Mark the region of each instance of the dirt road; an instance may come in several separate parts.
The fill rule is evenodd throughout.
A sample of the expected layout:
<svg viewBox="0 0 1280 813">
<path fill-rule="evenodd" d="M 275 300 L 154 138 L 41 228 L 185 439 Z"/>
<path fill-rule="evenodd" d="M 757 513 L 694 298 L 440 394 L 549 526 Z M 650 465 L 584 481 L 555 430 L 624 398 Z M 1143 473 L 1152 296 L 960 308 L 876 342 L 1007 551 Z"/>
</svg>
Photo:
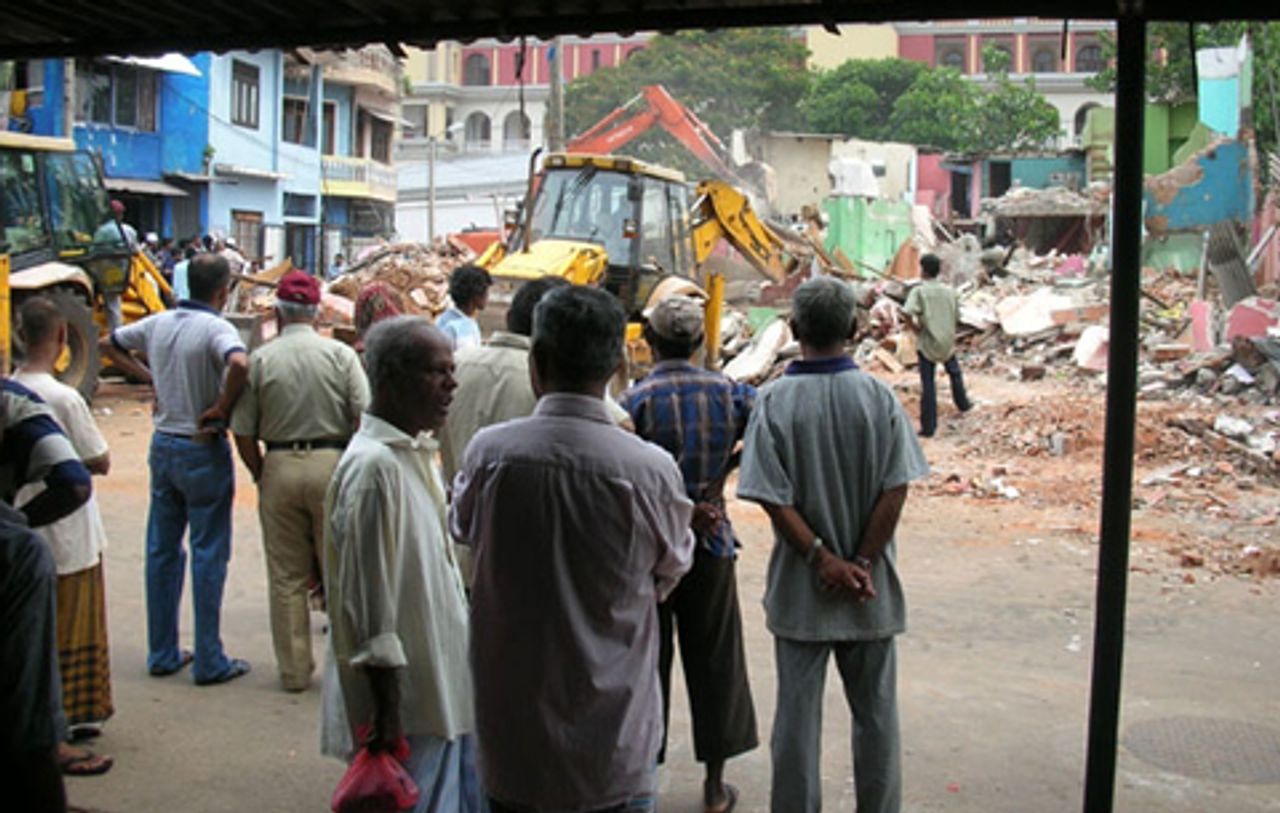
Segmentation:
<svg viewBox="0 0 1280 813">
<path fill-rule="evenodd" d="M 898 641 L 907 811 L 1051 811 L 1080 809 L 1092 631 L 1102 404 L 1100 388 L 1051 379 L 1026 385 L 975 373 L 970 382 L 981 406 L 961 419 L 944 406 L 940 434 L 925 446 L 935 473 L 913 488 L 899 536 L 899 556 L 908 595 L 910 631 Z M 1180 461 L 1195 470 L 1161 475 L 1137 490 L 1117 808 L 1126 811 L 1280 811 L 1280 630 L 1275 622 L 1280 580 L 1261 576 L 1276 550 L 1277 489 L 1202 449 L 1178 447 L 1157 417 L 1140 421 L 1139 477 L 1149 477 Z M 324 811 L 342 766 L 318 755 L 319 684 L 300 696 L 278 691 L 269 639 L 256 495 L 242 470 L 235 511 L 235 550 L 224 607 L 223 635 L 230 654 L 252 660 L 254 673 L 225 687 L 195 688 L 186 674 L 160 680 L 144 675 L 143 545 L 147 500 L 148 410 L 137 390 L 108 385 L 94 404 L 113 451 L 113 473 L 97 485 L 111 544 L 106 554 L 116 713 L 96 747 L 116 757 L 116 766 L 106 777 L 68 780 L 72 803 L 101 811 Z M 761 511 L 737 502 L 730 509 L 744 544 L 739 575 L 762 748 L 729 763 L 728 778 L 742 789 L 741 812 L 768 809 L 768 734 L 774 701 L 773 657 L 759 602 L 772 535 Z M 834 674 L 827 687 L 823 774 L 828 810 L 852 809 L 849 722 Z M 671 763 L 660 772 L 663 811 L 700 811 L 700 772 L 693 761 L 684 699 L 673 714 Z M 914 414 L 913 386 L 904 374 L 902 396 Z M 191 635 L 189 603 L 182 616 L 184 643 Z M 318 654 L 322 618 L 314 616 Z"/>
</svg>

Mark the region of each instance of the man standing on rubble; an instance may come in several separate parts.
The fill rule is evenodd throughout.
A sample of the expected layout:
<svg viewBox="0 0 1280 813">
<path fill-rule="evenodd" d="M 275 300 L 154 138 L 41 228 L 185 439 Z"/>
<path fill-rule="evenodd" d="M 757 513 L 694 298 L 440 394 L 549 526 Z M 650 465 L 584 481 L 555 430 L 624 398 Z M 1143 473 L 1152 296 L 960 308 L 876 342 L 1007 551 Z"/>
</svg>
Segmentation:
<svg viewBox="0 0 1280 813">
<path fill-rule="evenodd" d="M 650 314 L 643 334 L 658 361 L 651 374 L 624 393 L 621 399 L 641 437 L 666 449 L 680 466 L 687 495 L 694 503 L 692 528 L 697 539 L 692 568 L 659 609 L 660 633 L 659 672 L 662 686 L 665 729 L 670 727 L 670 686 L 674 652 L 673 639 L 677 634 L 692 716 L 695 758 L 705 764 L 704 809 L 709 813 L 732 811 L 737 799 L 737 789 L 722 780 L 725 760 L 754 749 L 758 744 L 755 715 L 748 679 L 736 585 L 735 559 L 738 542 L 726 513 L 723 485 L 737 462 L 735 446 L 743 434 L 757 392 L 749 385 L 735 382 L 721 373 L 697 368 L 689 360 L 703 343 L 705 315 L 702 300 L 676 295 L 660 302 Z"/>
<path fill-rule="evenodd" d="M 922 283 L 910 290 L 904 307 L 909 324 L 919 335 L 917 352 L 921 384 L 921 397 L 920 436 L 933 437 L 937 426 L 936 365 L 942 364 L 949 377 L 953 402 L 961 413 L 973 408 L 967 396 L 961 370 L 954 354 L 956 328 L 958 320 L 958 300 L 954 289 L 938 280 L 942 263 L 936 255 L 926 254 L 920 259 Z"/>
<path fill-rule="evenodd" d="M 320 300 L 320 281 L 295 269 L 282 276 L 276 291 L 276 311 L 280 335 L 251 354 L 249 382 L 233 414 L 231 426 L 239 455 L 259 488 L 259 509 L 267 567 L 272 635 L 281 682 L 287 692 L 307 690 L 314 667 L 308 595 L 314 561 L 323 561 L 324 499 L 330 478 L 369 401 L 367 379 L 356 352 L 344 343 L 317 335 L 314 325 Z"/>
<path fill-rule="evenodd" d="M 905 630 L 905 602 L 895 563 L 894 534 L 911 482 L 929 471 L 904 409 L 890 388 L 857 368 L 843 348 L 854 326 L 854 293 L 845 282 L 827 277 L 808 280 L 795 291 L 791 323 L 803 357 L 789 365 L 784 376 L 761 390 L 747 427 L 738 496 L 759 503 L 771 518 L 776 540 L 766 576 L 765 610 L 768 628 L 775 638 L 777 700 L 771 742 L 773 773 L 770 808 L 775 813 L 816 813 L 821 807 L 820 737 L 826 664 L 834 655 L 853 718 L 854 775 L 857 813 L 897 813 L 901 806 L 901 775 L 894 637 Z"/>
<path fill-rule="evenodd" d="M 437 318 L 436 326 L 449 338 L 455 351 L 481 345 L 481 331 L 475 317 L 488 304 L 488 291 L 492 284 L 492 278 L 486 270 L 474 265 L 463 265 L 454 270 L 449 279 L 449 294 L 453 305 Z"/>
</svg>

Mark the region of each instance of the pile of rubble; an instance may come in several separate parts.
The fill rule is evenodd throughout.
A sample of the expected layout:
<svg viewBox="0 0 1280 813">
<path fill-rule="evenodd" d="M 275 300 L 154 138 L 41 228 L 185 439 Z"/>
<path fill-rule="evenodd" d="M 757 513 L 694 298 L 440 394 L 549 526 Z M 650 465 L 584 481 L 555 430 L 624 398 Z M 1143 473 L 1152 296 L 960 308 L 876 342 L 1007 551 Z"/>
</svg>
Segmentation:
<svg viewBox="0 0 1280 813">
<path fill-rule="evenodd" d="M 415 312 L 434 317 L 447 308 L 448 280 L 454 269 L 475 259 L 475 253 L 464 244 L 440 240 L 430 245 L 418 243 L 398 243 L 379 248 L 351 266 L 344 275 L 327 286 L 326 293 L 343 297 L 354 302 L 362 288 L 374 282 L 383 282 L 401 294 L 407 307 Z"/>
</svg>

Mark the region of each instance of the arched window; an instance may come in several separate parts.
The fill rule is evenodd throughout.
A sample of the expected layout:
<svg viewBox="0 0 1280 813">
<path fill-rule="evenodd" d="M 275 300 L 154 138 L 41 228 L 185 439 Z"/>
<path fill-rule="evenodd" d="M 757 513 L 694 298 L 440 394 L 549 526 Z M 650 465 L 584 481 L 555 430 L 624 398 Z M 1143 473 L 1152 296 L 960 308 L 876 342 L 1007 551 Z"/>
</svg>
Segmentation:
<svg viewBox="0 0 1280 813">
<path fill-rule="evenodd" d="M 1041 46 L 1034 50 L 1032 57 L 1032 69 L 1033 73 L 1052 73 L 1057 71 L 1057 54 L 1055 48 L 1051 46 Z"/>
<path fill-rule="evenodd" d="M 994 66 L 986 64 L 986 60 L 984 56 L 983 70 L 987 73 L 992 73 L 998 70 L 1003 70 L 1007 72 L 1013 72 L 1015 68 L 1012 49 L 1004 43 L 989 43 L 984 44 L 998 52 Z"/>
<path fill-rule="evenodd" d="M 1082 135 L 1088 121 L 1088 117 L 1089 111 L 1100 106 L 1093 102 L 1089 102 L 1082 105 L 1076 112 L 1074 118 L 1074 135 L 1078 136 Z"/>
<path fill-rule="evenodd" d="M 965 58 L 963 46 L 955 45 L 943 47 L 938 56 L 938 63 L 940 66 L 952 68 L 963 73 L 965 72 Z"/>
<path fill-rule="evenodd" d="M 465 59 L 463 75 L 463 86 L 487 86 L 491 84 L 491 64 L 489 59 L 484 53 L 472 53 Z"/>
<path fill-rule="evenodd" d="M 1075 62 L 1075 71 L 1079 73 L 1096 73 L 1103 70 L 1105 66 L 1101 47 L 1096 44 L 1088 44 L 1077 48 Z"/>
<path fill-rule="evenodd" d="M 529 118 L 518 111 L 513 111 L 505 117 L 503 125 L 503 149 L 523 149 L 528 147 L 531 136 L 531 128 Z"/>
<path fill-rule="evenodd" d="M 465 121 L 465 139 L 467 148 L 487 148 L 491 140 L 491 123 L 489 117 L 481 112 L 472 112 Z"/>
</svg>

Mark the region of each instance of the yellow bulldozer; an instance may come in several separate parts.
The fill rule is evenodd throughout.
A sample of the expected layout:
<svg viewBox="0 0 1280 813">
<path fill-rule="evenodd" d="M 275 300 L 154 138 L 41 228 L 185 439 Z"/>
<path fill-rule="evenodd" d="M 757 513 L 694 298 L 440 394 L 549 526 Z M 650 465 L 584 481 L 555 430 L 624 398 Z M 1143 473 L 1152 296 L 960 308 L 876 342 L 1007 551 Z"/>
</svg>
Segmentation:
<svg viewBox="0 0 1280 813">
<path fill-rule="evenodd" d="M 631 318 L 627 336 L 630 359 L 642 361 L 647 354 L 641 339 L 641 317 L 647 309 L 666 296 L 683 293 L 701 297 L 706 305 L 705 364 L 715 367 L 720 355 L 720 324 L 726 280 L 708 260 L 723 238 L 750 264 L 773 283 L 781 285 L 816 254 L 806 244 L 770 227 L 755 215 L 746 196 L 721 180 L 701 181 L 693 191 L 680 172 L 626 157 L 552 152 L 535 172 L 537 153 L 532 157 L 529 187 L 525 200 L 506 240 L 493 244 L 478 260 L 499 283 L 521 281 L 553 274 L 577 284 L 601 286 L 618 297 Z"/>
<path fill-rule="evenodd" d="M 114 223 L 98 163 L 90 153 L 76 150 L 72 140 L 0 132 L 0 356 L 0 374 L 7 374 L 13 359 L 21 357 L 21 347 L 16 345 L 15 316 L 25 298 L 44 294 L 60 308 L 68 323 L 68 347 L 57 363 L 57 376 L 89 399 L 95 390 L 101 363 L 98 352 L 98 337 L 106 327 L 103 293 L 121 292 L 124 322 L 128 323 L 164 309 L 170 291 L 167 282 L 145 254 L 126 244 L 122 229 L 108 227 Z"/>
</svg>

